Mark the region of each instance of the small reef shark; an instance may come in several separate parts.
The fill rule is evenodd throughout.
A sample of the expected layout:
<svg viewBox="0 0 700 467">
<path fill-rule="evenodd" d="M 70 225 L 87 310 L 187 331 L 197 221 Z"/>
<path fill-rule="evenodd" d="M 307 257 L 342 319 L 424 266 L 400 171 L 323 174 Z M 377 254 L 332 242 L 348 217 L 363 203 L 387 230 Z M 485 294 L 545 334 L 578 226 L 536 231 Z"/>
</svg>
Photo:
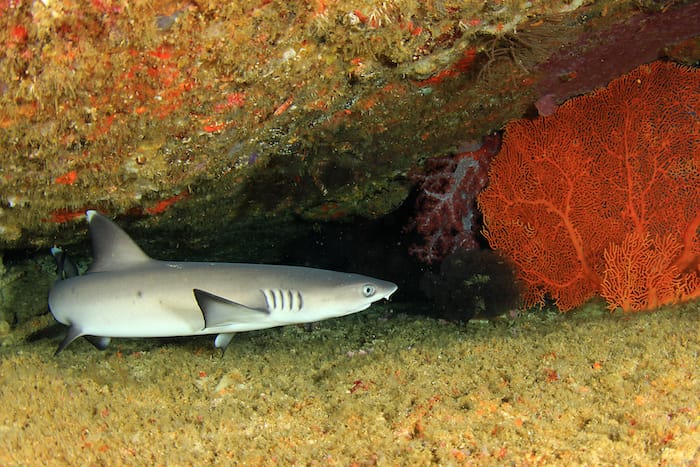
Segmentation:
<svg viewBox="0 0 700 467">
<path fill-rule="evenodd" d="M 56 356 L 76 338 L 84 336 L 99 349 L 105 349 L 112 337 L 128 338 L 186 336 L 217 334 L 214 346 L 224 351 L 236 332 L 262 329 L 290 324 L 313 322 L 362 311 L 378 300 L 389 298 L 397 289 L 396 284 L 361 275 L 302 267 L 235 263 L 181 262 L 155 260 L 146 255 L 119 226 L 91 209 L 87 213 L 94 260 L 85 275 L 77 275 L 77 269 L 68 263 L 62 250 L 54 248 L 52 252 L 59 267 L 59 277 L 49 293 L 49 306 L 55 320 L 70 327 L 66 336 L 56 350 Z"/>
</svg>

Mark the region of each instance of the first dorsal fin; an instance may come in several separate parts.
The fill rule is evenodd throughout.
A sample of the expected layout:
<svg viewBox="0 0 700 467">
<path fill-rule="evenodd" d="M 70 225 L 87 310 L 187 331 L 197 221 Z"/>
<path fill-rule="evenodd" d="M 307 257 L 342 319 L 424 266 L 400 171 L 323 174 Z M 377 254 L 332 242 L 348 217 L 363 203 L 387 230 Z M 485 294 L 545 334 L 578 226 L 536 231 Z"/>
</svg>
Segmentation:
<svg viewBox="0 0 700 467">
<path fill-rule="evenodd" d="M 87 273 L 111 271 L 133 267 L 153 260 L 118 226 L 110 220 L 93 210 L 89 210 L 86 214 L 89 225 L 89 229 L 93 250 L 93 261 Z"/>
</svg>

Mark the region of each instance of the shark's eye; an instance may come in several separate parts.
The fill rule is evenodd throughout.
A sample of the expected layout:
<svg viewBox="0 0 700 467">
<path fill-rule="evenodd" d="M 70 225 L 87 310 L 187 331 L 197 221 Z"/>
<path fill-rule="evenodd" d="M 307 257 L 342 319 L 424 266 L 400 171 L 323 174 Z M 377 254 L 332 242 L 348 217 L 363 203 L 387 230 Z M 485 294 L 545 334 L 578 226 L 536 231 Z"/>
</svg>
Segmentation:
<svg viewBox="0 0 700 467">
<path fill-rule="evenodd" d="M 376 291 L 376 287 L 371 284 L 364 284 L 362 288 L 362 292 L 365 297 L 370 297 L 374 295 Z"/>
</svg>

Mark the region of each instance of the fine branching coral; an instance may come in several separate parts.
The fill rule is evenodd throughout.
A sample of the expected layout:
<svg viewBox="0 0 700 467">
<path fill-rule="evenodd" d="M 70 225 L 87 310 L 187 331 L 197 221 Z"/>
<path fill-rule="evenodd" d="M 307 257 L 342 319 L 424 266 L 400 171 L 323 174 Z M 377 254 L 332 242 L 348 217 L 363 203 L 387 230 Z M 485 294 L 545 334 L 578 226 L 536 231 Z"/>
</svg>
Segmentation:
<svg viewBox="0 0 700 467">
<path fill-rule="evenodd" d="M 525 300 L 528 305 L 542 303 L 546 296 L 552 297 L 561 310 L 571 309 L 599 292 L 608 300 L 610 308 L 620 307 L 627 311 L 643 310 L 700 296 L 700 126 L 700 71 L 663 62 L 657 62 L 638 68 L 595 93 L 570 100 L 549 117 L 515 121 L 507 126 L 501 151 L 491 165 L 489 186 L 478 198 L 484 217 L 484 234 L 492 246 L 514 262 L 527 288 Z"/>
</svg>

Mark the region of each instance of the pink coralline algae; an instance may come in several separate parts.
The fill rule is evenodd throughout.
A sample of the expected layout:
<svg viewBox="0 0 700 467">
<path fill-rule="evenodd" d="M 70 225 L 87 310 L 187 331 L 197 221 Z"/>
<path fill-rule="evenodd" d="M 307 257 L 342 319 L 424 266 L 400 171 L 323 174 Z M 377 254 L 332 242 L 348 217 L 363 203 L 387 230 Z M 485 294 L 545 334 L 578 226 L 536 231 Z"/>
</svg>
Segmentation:
<svg viewBox="0 0 700 467">
<path fill-rule="evenodd" d="M 481 221 L 475 199 L 488 182 L 488 168 L 500 145 L 500 137 L 496 135 L 486 137 L 478 149 L 461 152 L 451 157 L 434 158 L 427 161 L 424 174 L 418 176 L 419 192 L 416 202 L 416 214 L 412 226 L 424 239 L 423 244 L 415 244 L 410 247 L 409 251 L 423 262 L 430 264 L 459 249 L 469 250 L 478 247 L 477 235 L 481 228 Z"/>
</svg>

